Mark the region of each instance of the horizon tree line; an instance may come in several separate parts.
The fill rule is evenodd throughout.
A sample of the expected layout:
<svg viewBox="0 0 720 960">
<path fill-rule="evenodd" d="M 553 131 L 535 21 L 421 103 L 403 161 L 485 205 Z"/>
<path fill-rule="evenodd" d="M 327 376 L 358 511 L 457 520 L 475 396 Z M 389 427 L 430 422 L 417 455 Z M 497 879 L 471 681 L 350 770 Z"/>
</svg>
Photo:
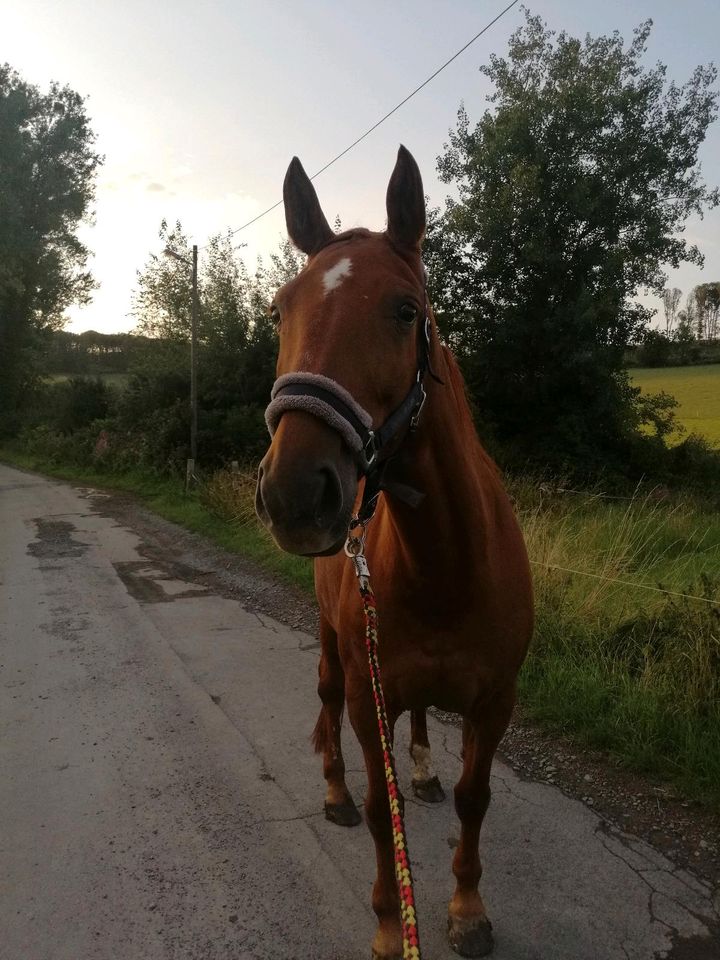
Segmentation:
<svg viewBox="0 0 720 960">
<path fill-rule="evenodd" d="M 720 338 L 720 281 L 714 281 L 697 285 L 687 295 L 684 308 L 680 308 L 682 292 L 679 288 L 665 288 L 662 292 L 662 298 L 665 321 L 665 335 L 668 339 L 681 337 L 701 341 L 716 340 Z"/>
</svg>

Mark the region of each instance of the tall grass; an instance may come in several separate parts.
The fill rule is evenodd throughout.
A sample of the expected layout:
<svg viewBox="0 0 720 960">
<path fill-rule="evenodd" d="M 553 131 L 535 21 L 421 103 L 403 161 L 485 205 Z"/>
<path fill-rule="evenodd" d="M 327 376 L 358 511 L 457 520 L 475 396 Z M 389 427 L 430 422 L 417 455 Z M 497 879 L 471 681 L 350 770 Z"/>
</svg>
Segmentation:
<svg viewBox="0 0 720 960">
<path fill-rule="evenodd" d="M 538 629 L 520 680 L 520 699 L 526 714 L 553 730 L 570 734 L 588 745 L 609 750 L 635 769 L 675 782 L 683 792 L 716 803 L 720 802 L 720 516 L 697 505 L 673 505 L 648 497 L 635 497 L 623 503 L 590 496 L 540 494 L 536 483 L 516 482 L 511 485 L 533 566 Z"/>
</svg>

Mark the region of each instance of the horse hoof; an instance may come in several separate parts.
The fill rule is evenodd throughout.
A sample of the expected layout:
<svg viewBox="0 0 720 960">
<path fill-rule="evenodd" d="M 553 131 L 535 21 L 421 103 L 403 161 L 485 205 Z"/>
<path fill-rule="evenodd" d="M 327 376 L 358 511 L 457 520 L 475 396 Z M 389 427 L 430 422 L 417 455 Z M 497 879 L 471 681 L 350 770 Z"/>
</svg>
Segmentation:
<svg viewBox="0 0 720 960">
<path fill-rule="evenodd" d="M 430 803 L 439 803 L 445 800 L 445 793 L 437 776 L 433 776 L 432 778 L 424 781 L 416 780 L 412 780 L 412 788 L 415 796 L 424 801 Z"/>
<path fill-rule="evenodd" d="M 352 799 L 348 799 L 345 803 L 339 804 L 331 804 L 326 802 L 324 807 L 326 819 L 338 825 L 346 827 L 352 827 L 360 824 L 362 819 L 360 813 Z"/>
<path fill-rule="evenodd" d="M 491 922 L 485 917 L 477 918 L 470 920 L 465 920 L 455 917 L 448 917 L 448 936 L 450 945 L 455 952 L 463 957 L 477 958 L 486 956 L 492 951 L 494 944 Z"/>
</svg>

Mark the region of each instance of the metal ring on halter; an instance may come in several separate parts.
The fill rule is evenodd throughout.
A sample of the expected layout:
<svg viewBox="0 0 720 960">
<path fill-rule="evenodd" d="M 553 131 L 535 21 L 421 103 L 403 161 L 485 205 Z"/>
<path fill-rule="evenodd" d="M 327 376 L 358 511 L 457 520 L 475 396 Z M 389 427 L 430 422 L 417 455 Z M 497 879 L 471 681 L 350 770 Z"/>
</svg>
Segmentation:
<svg viewBox="0 0 720 960">
<path fill-rule="evenodd" d="M 347 556 L 354 559 L 363 554 L 366 538 L 366 534 L 367 522 L 361 520 L 355 515 L 351 520 L 348 529 L 348 535 L 344 547 L 344 551 Z M 359 527 L 361 531 L 360 536 L 353 535 L 353 531 Z"/>
</svg>

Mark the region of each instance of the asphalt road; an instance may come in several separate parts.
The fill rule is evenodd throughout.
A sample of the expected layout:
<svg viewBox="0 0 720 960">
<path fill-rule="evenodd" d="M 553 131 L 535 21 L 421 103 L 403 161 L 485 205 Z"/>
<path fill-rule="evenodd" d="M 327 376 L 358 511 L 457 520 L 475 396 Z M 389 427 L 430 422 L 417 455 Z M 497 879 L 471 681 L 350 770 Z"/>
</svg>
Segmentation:
<svg viewBox="0 0 720 960">
<path fill-rule="evenodd" d="M 139 535 L 102 513 L 102 496 L 0 466 L 0 956 L 4 960 L 267 960 L 367 960 L 374 922 L 369 900 L 375 857 L 366 827 L 347 830 L 327 823 L 322 815 L 323 779 L 308 739 L 316 718 L 317 639 L 245 610 L 241 604 L 177 574 L 177 568 L 144 557 Z M 484 895 L 495 926 L 497 960 L 708 960 L 720 957 L 717 892 L 552 786 L 522 781 L 506 765 L 495 764 L 493 799 L 484 832 Z M 412 799 L 407 815 L 425 960 L 452 957 L 445 940 L 446 907 L 452 888 L 450 861 L 458 830 L 451 802 L 430 808 Z M 447 788 L 459 777 L 459 730 L 430 719 L 430 736 L 439 773 Z M 358 750 L 349 729 L 345 738 L 350 785 L 360 803 L 365 783 Z M 408 786 L 407 725 L 401 721 L 397 738 L 401 782 Z"/>
</svg>

